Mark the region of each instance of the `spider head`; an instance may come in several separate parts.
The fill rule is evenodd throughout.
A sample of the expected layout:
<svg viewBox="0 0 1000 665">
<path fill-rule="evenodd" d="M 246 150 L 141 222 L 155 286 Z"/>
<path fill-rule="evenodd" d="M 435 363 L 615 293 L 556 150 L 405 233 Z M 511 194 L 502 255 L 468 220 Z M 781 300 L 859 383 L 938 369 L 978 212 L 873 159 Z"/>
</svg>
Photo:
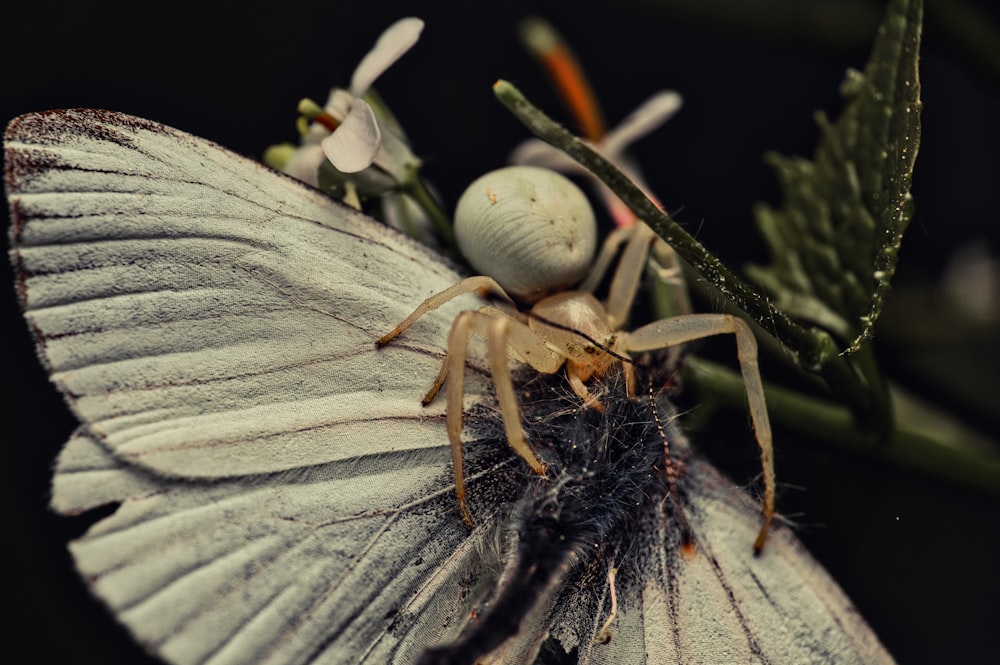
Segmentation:
<svg viewBox="0 0 1000 665">
<path fill-rule="evenodd" d="M 568 365 L 572 366 L 577 376 L 584 381 L 594 376 L 602 376 L 619 358 L 616 353 L 617 336 L 610 326 L 606 309 L 591 293 L 577 291 L 568 291 L 547 297 L 538 302 L 531 311 L 528 325 L 554 350 L 564 356 Z"/>
</svg>

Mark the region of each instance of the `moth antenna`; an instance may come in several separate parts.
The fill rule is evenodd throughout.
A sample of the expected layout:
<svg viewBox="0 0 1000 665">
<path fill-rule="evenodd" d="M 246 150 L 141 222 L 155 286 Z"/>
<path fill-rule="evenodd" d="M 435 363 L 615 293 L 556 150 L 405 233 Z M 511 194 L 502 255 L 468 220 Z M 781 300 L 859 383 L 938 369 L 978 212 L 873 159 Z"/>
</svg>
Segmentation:
<svg viewBox="0 0 1000 665">
<path fill-rule="evenodd" d="M 677 482 L 678 470 L 671 457 L 670 444 L 658 412 L 651 379 L 648 385 L 648 396 L 650 407 L 656 427 L 664 446 L 664 459 L 665 471 L 669 492 L 674 505 L 674 515 L 678 522 L 681 530 L 681 551 L 686 558 L 692 558 L 696 552 L 696 545 L 694 535 L 683 509 Z"/>
</svg>

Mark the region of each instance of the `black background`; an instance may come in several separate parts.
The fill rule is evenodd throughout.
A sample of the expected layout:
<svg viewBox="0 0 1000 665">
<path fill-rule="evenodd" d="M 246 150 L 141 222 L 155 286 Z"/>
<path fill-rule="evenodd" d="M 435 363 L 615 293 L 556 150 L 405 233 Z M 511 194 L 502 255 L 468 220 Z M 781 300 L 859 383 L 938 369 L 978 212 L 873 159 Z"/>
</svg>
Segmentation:
<svg viewBox="0 0 1000 665">
<path fill-rule="evenodd" d="M 774 179 L 760 157 L 767 150 L 809 155 L 818 135 L 811 114 L 819 107 L 834 115 L 840 107 L 837 89 L 846 67 L 864 65 L 879 10 L 864 2 L 741 2 L 712 19 L 671 8 L 679 2 L 513 2 L 501 4 L 459 3 L 241 3 L 219 12 L 209 4 L 22 3 L 5 13 L 0 52 L 4 70 L 0 119 L 49 108 L 92 106 L 133 113 L 203 136 L 243 154 L 258 156 L 269 143 L 294 139 L 295 104 L 304 95 L 322 102 L 330 85 L 346 85 L 355 64 L 386 26 L 401 15 L 421 15 L 428 23 L 420 44 L 379 81 L 378 88 L 401 120 L 445 200 L 453 203 L 468 181 L 496 166 L 526 133 L 493 98 L 489 85 L 498 77 L 508 78 L 557 117 L 565 117 L 542 72 L 517 44 L 516 22 L 527 13 L 539 13 L 556 23 L 575 46 L 592 78 L 612 125 L 658 88 L 673 88 L 684 94 L 685 108 L 668 125 L 641 142 L 636 151 L 653 190 L 691 231 L 733 266 L 766 259 L 749 214 L 754 200 L 777 201 Z M 1000 597 L 1000 502 L 998 498 L 814 444 L 796 434 L 777 432 L 780 508 L 803 524 L 802 534 L 901 663 L 966 662 L 993 653 L 996 598 Z M 1000 418 L 996 339 L 981 331 L 966 339 L 952 333 L 949 314 L 928 299 L 952 250 L 980 237 L 1000 246 L 1000 224 L 995 195 L 1000 149 L 1000 76 L 972 58 L 934 15 L 929 13 L 923 55 L 924 134 L 913 187 L 919 212 L 904 243 L 896 301 L 922 303 L 887 318 L 879 349 L 891 376 L 996 437 Z M 75 422 L 41 371 L 10 287 L 0 290 L 4 318 L 3 395 L 3 586 L 8 612 L 0 648 L 24 663 L 74 662 L 136 663 L 144 656 L 77 579 L 63 544 L 86 528 L 86 520 L 60 518 L 46 511 L 50 465 Z M 728 442 L 711 450 L 725 466 L 756 456 L 740 415 L 734 427 L 698 437 Z M 832 7 L 830 18 L 812 24 L 800 12 L 805 7 Z M 782 31 L 767 10 L 773 6 L 791 28 Z M 746 5 L 760 8 L 749 17 L 731 13 Z M 846 31 L 826 35 L 845 16 Z"/>
</svg>

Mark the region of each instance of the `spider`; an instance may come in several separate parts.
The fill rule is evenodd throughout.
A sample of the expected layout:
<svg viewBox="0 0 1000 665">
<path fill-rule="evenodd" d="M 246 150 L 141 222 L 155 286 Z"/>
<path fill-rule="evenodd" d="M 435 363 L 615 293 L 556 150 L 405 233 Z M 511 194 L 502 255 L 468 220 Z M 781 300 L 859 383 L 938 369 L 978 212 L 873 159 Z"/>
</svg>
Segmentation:
<svg viewBox="0 0 1000 665">
<path fill-rule="evenodd" d="M 547 471 L 525 437 L 511 373 L 510 359 L 525 363 L 537 372 L 551 374 L 565 366 L 568 382 L 585 407 L 601 409 L 600 399 L 588 390 L 587 381 L 601 376 L 617 363 L 623 363 L 630 398 L 635 396 L 634 372 L 629 354 L 664 349 L 717 334 L 734 334 L 756 438 L 761 450 L 765 486 L 762 528 L 754 547 L 760 551 L 774 515 L 774 479 L 771 431 L 757 359 L 757 345 L 750 327 L 740 318 L 726 314 L 685 314 L 655 321 L 631 331 L 622 330 L 634 301 L 650 249 L 659 237 L 642 222 L 611 234 L 594 260 L 597 230 L 588 200 L 571 181 L 549 169 L 519 166 L 496 170 L 473 182 L 460 199 L 455 216 L 455 231 L 461 251 L 480 275 L 469 277 L 424 301 L 398 325 L 375 343 L 379 347 L 389 343 L 425 314 L 468 292 L 489 292 L 507 302 L 509 309 L 488 305 L 458 314 L 448 336 L 445 361 L 422 403 L 430 404 L 448 378 L 446 424 L 452 452 L 457 500 L 465 524 L 474 523 L 466 505 L 461 434 L 463 423 L 464 371 L 471 334 L 485 338 L 488 361 L 509 445 L 539 475 Z M 593 294 L 621 245 L 625 246 L 610 282 L 608 300 L 602 304 Z M 580 282 L 578 289 L 566 288 Z"/>
</svg>

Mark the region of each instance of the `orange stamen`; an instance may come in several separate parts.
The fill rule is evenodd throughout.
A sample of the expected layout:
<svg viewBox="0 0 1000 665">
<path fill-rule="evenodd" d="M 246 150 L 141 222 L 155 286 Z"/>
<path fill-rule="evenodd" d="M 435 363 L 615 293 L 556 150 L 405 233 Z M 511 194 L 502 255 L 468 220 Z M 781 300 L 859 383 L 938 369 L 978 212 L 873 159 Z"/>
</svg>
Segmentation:
<svg viewBox="0 0 1000 665">
<path fill-rule="evenodd" d="M 332 116 L 326 113 L 321 113 L 312 118 L 313 121 L 318 123 L 330 131 L 333 132 L 339 125 L 338 121 Z"/>
<path fill-rule="evenodd" d="M 570 111 L 585 138 L 596 143 L 604 136 L 606 129 L 603 117 L 592 89 L 583 72 L 582 68 L 572 51 L 550 25 L 534 19 L 525 29 L 525 40 L 531 50 L 544 66 L 567 107 Z"/>
</svg>

